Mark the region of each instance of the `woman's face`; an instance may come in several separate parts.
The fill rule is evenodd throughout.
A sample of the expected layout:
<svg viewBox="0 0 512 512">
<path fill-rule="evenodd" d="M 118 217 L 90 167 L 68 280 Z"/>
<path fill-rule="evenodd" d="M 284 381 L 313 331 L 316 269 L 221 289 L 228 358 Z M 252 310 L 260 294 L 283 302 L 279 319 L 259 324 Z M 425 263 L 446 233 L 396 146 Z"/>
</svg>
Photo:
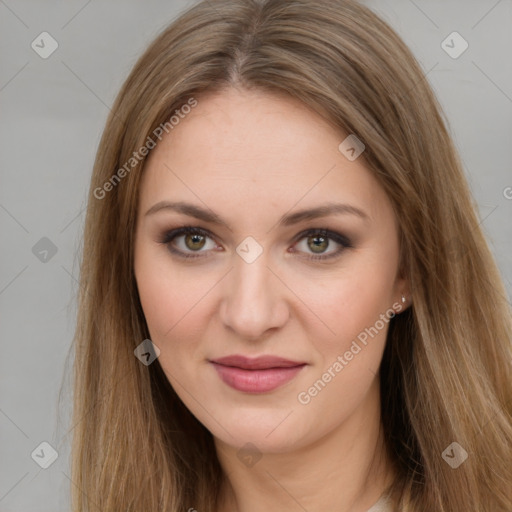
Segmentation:
<svg viewBox="0 0 512 512">
<path fill-rule="evenodd" d="M 278 453 L 305 446 L 342 427 L 352 417 L 369 418 L 378 403 L 378 372 L 390 318 L 402 309 L 400 299 L 407 286 L 397 275 L 399 254 L 397 223 L 388 197 L 363 164 L 364 153 L 356 159 L 348 140 L 340 151 L 339 146 L 346 137 L 294 99 L 233 89 L 197 98 L 199 104 L 155 146 L 145 167 L 140 193 L 135 250 L 135 275 L 152 342 L 160 349 L 159 362 L 177 394 L 192 413 L 219 441 L 238 448 L 252 442 L 261 452 Z M 185 225 L 195 228 L 191 233 L 178 232 Z"/>
</svg>

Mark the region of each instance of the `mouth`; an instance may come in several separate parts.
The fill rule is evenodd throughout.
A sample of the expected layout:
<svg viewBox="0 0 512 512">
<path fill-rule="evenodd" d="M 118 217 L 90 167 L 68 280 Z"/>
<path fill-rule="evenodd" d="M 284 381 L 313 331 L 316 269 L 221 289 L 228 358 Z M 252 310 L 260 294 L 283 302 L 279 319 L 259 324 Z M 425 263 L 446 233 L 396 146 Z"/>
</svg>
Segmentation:
<svg viewBox="0 0 512 512">
<path fill-rule="evenodd" d="M 214 367 L 223 382 L 236 390 L 249 393 L 262 393 L 271 391 L 283 385 L 293 379 L 308 363 L 295 361 L 273 356 L 262 356 L 255 358 L 248 358 L 244 356 L 235 355 L 209 361 Z"/>
</svg>

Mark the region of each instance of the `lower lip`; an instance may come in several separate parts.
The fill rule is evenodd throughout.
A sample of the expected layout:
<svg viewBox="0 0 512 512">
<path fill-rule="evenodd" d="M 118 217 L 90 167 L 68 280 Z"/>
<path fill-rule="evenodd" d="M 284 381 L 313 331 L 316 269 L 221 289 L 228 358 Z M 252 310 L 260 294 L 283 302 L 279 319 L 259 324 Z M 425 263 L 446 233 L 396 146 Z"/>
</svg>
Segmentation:
<svg viewBox="0 0 512 512">
<path fill-rule="evenodd" d="M 261 393 L 271 391 L 288 382 L 296 376 L 297 374 L 305 365 L 283 368 L 273 368 L 261 370 L 248 370 L 236 367 L 227 366 L 216 363 L 212 363 L 223 382 L 236 390 L 251 393 Z"/>
</svg>

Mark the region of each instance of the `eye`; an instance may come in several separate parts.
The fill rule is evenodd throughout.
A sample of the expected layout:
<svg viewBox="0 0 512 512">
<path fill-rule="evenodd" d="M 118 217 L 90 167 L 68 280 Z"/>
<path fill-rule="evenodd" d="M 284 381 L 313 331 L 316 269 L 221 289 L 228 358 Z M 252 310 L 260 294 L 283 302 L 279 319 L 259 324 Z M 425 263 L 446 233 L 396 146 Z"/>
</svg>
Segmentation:
<svg viewBox="0 0 512 512">
<path fill-rule="evenodd" d="M 306 256 L 307 259 L 316 260 L 324 260 L 338 256 L 344 249 L 352 247 L 351 242 L 344 236 L 338 233 L 324 229 L 311 229 L 300 234 L 298 240 L 300 241 L 294 247 L 301 247 L 301 252 L 307 252 L 311 251 L 312 255 Z M 333 243 L 339 247 L 335 250 L 330 252 L 325 251 L 333 245 Z"/>
<path fill-rule="evenodd" d="M 181 228 L 175 229 L 166 233 L 160 242 L 168 247 L 170 252 L 184 258 L 194 258 L 206 256 L 201 253 L 213 250 L 218 246 L 213 241 L 208 232 L 198 227 L 186 226 Z M 212 242 L 209 248 L 207 242 L 209 238 Z"/>
<path fill-rule="evenodd" d="M 182 258 L 188 259 L 193 258 L 207 257 L 207 253 L 212 250 L 218 250 L 218 245 L 214 242 L 212 237 L 208 231 L 198 227 L 189 226 L 186 226 L 166 232 L 163 236 L 159 243 L 165 244 L 170 252 Z M 291 252 L 311 253 L 303 257 L 312 260 L 325 260 L 338 256 L 344 249 L 352 247 L 351 242 L 344 236 L 338 233 L 324 229 L 310 229 L 300 234 L 296 239 L 297 241 L 292 248 Z M 325 252 L 333 243 L 339 247 L 335 250 L 330 252 Z M 297 247 L 301 248 L 297 252 Z"/>
</svg>

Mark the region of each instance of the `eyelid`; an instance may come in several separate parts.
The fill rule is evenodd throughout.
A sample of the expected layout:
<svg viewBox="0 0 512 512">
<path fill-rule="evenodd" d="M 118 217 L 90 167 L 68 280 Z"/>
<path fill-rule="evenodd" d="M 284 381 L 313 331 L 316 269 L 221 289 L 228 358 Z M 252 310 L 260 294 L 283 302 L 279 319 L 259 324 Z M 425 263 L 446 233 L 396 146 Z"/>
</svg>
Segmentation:
<svg viewBox="0 0 512 512">
<path fill-rule="evenodd" d="M 340 233 L 324 228 L 310 228 L 299 233 L 295 238 L 294 246 L 303 239 L 312 236 L 319 236 L 324 237 L 333 242 L 341 246 L 339 249 L 329 253 L 314 254 L 310 254 L 303 256 L 305 259 L 315 261 L 325 261 L 339 256 L 345 249 L 353 247 L 352 242 L 345 236 Z M 295 251 L 293 252 L 301 253 L 301 251 Z"/>
<path fill-rule="evenodd" d="M 301 232 L 294 237 L 293 246 L 294 246 L 303 239 L 312 236 L 321 236 L 341 246 L 341 248 L 331 253 L 305 255 L 301 256 L 307 260 L 318 261 L 326 260 L 339 256 L 342 251 L 353 246 L 350 240 L 345 236 L 340 233 L 324 228 L 310 228 Z M 171 246 L 171 244 L 175 239 L 187 234 L 198 234 L 211 239 L 218 245 L 216 238 L 209 230 L 196 226 L 186 225 L 164 232 L 159 242 L 167 246 L 169 251 L 174 254 L 183 259 L 191 259 L 208 257 L 208 251 L 197 251 L 195 255 L 194 252 L 184 252 Z M 294 251 L 292 252 L 302 254 L 302 251 Z"/>
<path fill-rule="evenodd" d="M 179 227 L 165 232 L 159 241 L 159 243 L 166 245 L 169 251 L 174 254 L 185 259 L 202 258 L 206 257 L 206 251 L 198 251 L 195 255 L 193 252 L 187 253 L 175 248 L 172 248 L 171 244 L 175 239 L 187 234 L 198 234 L 211 239 L 218 245 L 216 239 L 210 231 L 196 226 L 187 225 L 185 226 Z"/>
</svg>

